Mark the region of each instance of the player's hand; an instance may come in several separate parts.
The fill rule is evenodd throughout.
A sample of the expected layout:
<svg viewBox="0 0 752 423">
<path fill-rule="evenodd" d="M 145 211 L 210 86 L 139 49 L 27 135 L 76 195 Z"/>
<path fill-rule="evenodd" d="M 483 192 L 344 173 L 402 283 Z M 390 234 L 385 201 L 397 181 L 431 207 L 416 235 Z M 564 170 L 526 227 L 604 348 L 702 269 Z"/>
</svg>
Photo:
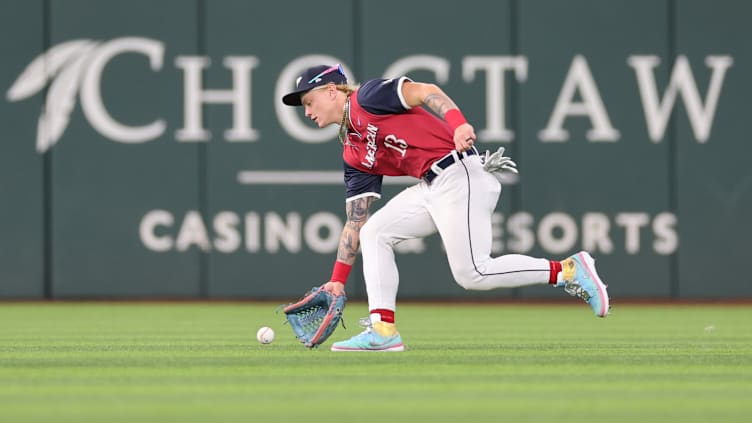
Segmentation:
<svg viewBox="0 0 752 423">
<path fill-rule="evenodd" d="M 464 123 L 456 128 L 453 137 L 455 148 L 458 152 L 463 152 L 469 150 L 474 144 L 476 137 L 473 127 L 468 123 Z"/>
<path fill-rule="evenodd" d="M 330 292 L 335 295 L 345 295 L 345 286 L 342 282 L 334 281 L 329 281 L 323 285 L 323 290 Z"/>
</svg>

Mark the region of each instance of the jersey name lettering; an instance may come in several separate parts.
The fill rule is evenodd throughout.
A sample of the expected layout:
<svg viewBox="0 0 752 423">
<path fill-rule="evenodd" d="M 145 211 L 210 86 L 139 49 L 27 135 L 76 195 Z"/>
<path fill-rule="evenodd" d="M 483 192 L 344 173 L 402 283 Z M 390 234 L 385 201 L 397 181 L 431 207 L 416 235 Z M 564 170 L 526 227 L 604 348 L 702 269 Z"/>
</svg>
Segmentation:
<svg viewBox="0 0 752 423">
<path fill-rule="evenodd" d="M 376 159 L 376 154 L 378 147 L 376 140 L 377 140 L 377 135 L 379 128 L 374 125 L 369 123 L 367 127 L 367 132 L 366 139 L 367 141 L 366 146 L 367 152 L 361 164 L 367 168 L 372 169 L 375 163 Z"/>
</svg>

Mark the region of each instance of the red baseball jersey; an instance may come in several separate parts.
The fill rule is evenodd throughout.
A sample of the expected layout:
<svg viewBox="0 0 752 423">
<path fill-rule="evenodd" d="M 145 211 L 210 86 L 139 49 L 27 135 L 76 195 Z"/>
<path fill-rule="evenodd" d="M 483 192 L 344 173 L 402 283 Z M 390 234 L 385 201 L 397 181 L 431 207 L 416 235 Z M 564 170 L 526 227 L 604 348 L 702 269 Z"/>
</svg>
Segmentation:
<svg viewBox="0 0 752 423">
<path fill-rule="evenodd" d="M 350 96 L 349 115 L 349 128 L 343 151 L 343 157 L 345 164 L 345 178 L 348 200 L 365 195 L 373 195 L 380 196 L 382 175 L 391 176 L 403 176 L 407 175 L 420 178 L 425 174 L 433 163 L 454 149 L 453 135 L 447 123 L 422 108 L 411 108 L 406 104 L 401 91 L 402 85 L 410 80 L 405 77 L 397 79 L 377 79 L 366 82 L 354 93 Z"/>
</svg>

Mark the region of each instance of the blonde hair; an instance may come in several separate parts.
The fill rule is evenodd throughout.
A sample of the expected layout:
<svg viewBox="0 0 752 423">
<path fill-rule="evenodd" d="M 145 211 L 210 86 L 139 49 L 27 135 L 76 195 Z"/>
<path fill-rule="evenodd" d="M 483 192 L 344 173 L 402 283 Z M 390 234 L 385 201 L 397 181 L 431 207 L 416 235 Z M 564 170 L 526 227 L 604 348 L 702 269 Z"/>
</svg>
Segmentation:
<svg viewBox="0 0 752 423">
<path fill-rule="evenodd" d="M 335 86 L 337 90 L 343 92 L 348 96 L 349 96 L 359 88 L 359 85 L 345 84 L 337 84 Z"/>
</svg>

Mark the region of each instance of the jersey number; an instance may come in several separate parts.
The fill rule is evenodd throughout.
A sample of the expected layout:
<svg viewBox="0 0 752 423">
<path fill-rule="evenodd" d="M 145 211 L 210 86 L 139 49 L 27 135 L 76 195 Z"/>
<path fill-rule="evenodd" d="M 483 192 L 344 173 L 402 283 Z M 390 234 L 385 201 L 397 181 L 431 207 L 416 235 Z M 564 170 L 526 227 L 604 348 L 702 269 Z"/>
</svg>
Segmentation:
<svg viewBox="0 0 752 423">
<path fill-rule="evenodd" d="M 384 143 L 386 147 L 398 151 L 403 158 L 405 156 L 408 145 L 406 141 L 402 139 L 397 139 L 395 135 L 391 134 L 385 137 Z"/>
</svg>

